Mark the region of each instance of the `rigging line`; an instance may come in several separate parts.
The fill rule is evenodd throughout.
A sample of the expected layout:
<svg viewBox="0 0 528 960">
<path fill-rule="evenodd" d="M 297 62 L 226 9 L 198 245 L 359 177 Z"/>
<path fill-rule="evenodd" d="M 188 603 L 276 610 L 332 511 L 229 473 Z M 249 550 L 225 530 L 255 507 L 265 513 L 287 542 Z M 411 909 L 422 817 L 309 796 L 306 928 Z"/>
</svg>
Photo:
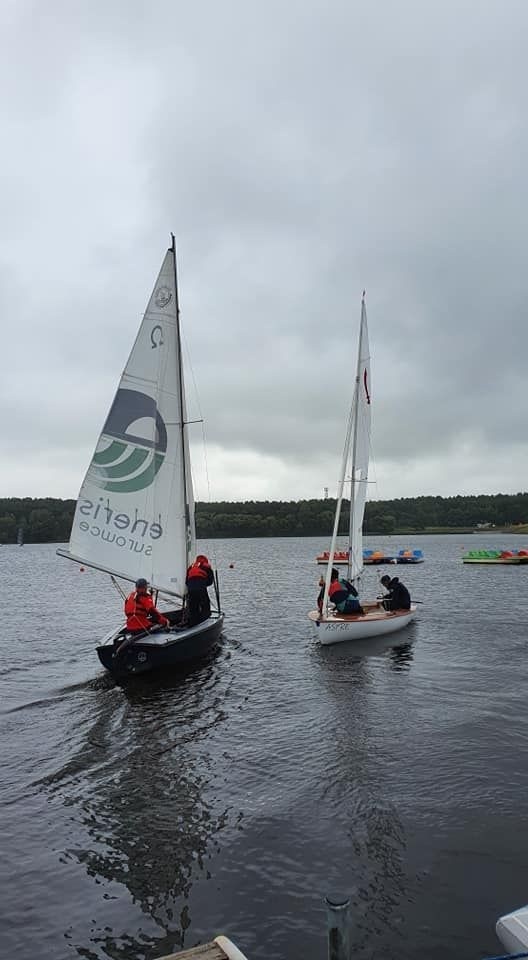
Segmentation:
<svg viewBox="0 0 528 960">
<path fill-rule="evenodd" d="M 207 495 L 207 502 L 210 504 L 212 500 L 210 480 L 207 451 L 207 444 L 205 424 L 205 420 L 200 402 L 197 384 L 191 360 L 189 346 L 184 332 L 182 330 L 182 336 L 187 364 L 193 383 L 196 402 L 200 419 L 194 421 L 188 421 L 195 423 L 201 422 L 202 426 L 202 438 L 204 467 Z M 215 548 L 213 546 L 211 553 L 215 568 L 217 565 L 217 557 Z"/>
<path fill-rule="evenodd" d="M 123 600 L 127 600 L 127 596 L 125 592 L 121 586 L 117 581 L 113 574 L 110 574 L 110 578 L 114 586 L 118 592 L 121 596 Z"/>
<path fill-rule="evenodd" d="M 211 497 L 211 493 L 208 464 L 205 425 L 204 421 L 202 419 L 202 436 L 204 456 L 204 465 L 207 491 L 208 503 L 212 502 Z M 213 546 L 211 550 L 213 565 L 216 571 L 216 582 L 218 579 L 217 574 L 218 560 L 215 546 Z M 217 596 L 219 599 L 218 583 L 217 585 L 216 592 L 217 592 Z M 218 598 L 218 605 L 220 610 L 219 602 Z"/>
</svg>

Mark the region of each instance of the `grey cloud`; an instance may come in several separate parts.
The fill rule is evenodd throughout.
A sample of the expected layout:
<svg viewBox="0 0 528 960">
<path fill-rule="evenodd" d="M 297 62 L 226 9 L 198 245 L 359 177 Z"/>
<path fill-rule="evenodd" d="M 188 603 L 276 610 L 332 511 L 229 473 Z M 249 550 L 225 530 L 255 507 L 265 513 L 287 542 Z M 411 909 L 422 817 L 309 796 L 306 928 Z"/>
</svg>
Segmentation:
<svg viewBox="0 0 528 960">
<path fill-rule="evenodd" d="M 10 413 L 0 448 L 10 455 L 20 442 L 35 452 L 35 492 L 54 494 L 38 487 L 38 459 L 51 449 L 71 449 L 80 479 L 126 358 L 171 229 L 177 232 L 183 324 L 210 441 L 227 452 L 263 454 L 306 480 L 305 496 L 335 473 L 352 386 L 361 290 L 367 287 L 372 359 L 374 454 L 390 474 L 412 461 L 430 490 L 415 489 L 409 476 L 409 492 L 456 492 L 465 479 L 449 469 L 454 457 L 463 466 L 467 443 L 493 483 L 500 480 L 488 466 L 496 457 L 516 464 L 511 489 L 522 488 L 526 465 L 519 442 L 525 430 L 524 368 L 528 283 L 524 266 L 526 209 L 525 162 L 528 140 L 524 118 L 526 8 L 523 2 L 467 2 L 358 5 L 345 2 L 198 2 L 191 5 L 124 3 L 21 3 L 10 6 L 0 69 L 8 141 L 1 192 L 4 226 L 0 240 L 0 302 L 12 358 L 0 394 Z M 4 476 L 4 493 L 14 493 L 8 477 Z"/>
</svg>

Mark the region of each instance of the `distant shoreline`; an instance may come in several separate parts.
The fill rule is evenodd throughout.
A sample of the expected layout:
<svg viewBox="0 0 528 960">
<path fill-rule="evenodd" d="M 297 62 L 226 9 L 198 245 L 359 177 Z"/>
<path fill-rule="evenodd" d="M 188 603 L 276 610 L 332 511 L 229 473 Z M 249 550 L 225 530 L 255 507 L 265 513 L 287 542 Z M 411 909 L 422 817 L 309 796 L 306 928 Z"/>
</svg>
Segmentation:
<svg viewBox="0 0 528 960">
<path fill-rule="evenodd" d="M 477 534 L 487 537 L 514 534 L 528 537 L 528 492 L 514 495 L 497 494 L 493 495 L 443 497 L 431 496 L 367 502 L 363 532 L 367 536 L 400 538 L 402 548 L 411 545 L 415 537 L 439 534 L 466 536 Z M 195 508 L 197 538 L 202 540 L 292 537 L 330 538 L 333 525 L 336 503 L 334 498 L 293 501 L 223 501 L 211 503 L 197 502 Z M 69 540 L 76 501 L 53 498 L 0 498 L 0 544 L 16 543 L 19 536 L 27 543 L 63 543 Z M 349 501 L 343 500 L 339 532 L 339 537 L 346 537 L 348 529 Z"/>
</svg>

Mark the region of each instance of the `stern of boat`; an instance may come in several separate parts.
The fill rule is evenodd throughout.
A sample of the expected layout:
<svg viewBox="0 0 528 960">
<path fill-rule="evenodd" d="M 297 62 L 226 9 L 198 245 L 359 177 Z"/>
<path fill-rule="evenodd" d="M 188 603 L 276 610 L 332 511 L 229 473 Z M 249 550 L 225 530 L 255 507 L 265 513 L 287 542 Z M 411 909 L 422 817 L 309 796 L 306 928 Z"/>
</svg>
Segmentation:
<svg viewBox="0 0 528 960">
<path fill-rule="evenodd" d="M 116 679 L 120 680 L 158 670 L 176 669 L 181 665 L 200 660 L 208 656 L 220 640 L 224 619 L 223 613 L 213 615 L 195 626 L 169 630 L 164 629 L 154 630 L 149 634 L 135 639 L 118 637 L 116 641 L 98 646 L 97 651 L 100 662 Z"/>
</svg>

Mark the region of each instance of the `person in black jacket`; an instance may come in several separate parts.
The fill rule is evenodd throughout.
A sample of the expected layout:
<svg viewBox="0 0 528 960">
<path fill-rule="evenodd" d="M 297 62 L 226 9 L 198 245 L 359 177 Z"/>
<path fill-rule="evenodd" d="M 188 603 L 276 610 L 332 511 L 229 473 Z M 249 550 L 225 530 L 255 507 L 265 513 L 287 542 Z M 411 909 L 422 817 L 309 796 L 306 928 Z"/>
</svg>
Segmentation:
<svg viewBox="0 0 528 960">
<path fill-rule="evenodd" d="M 383 605 L 386 610 L 409 610 L 411 606 L 411 599 L 408 589 L 400 581 L 398 577 L 391 578 L 387 575 L 381 576 L 381 582 L 388 593 L 383 599 Z"/>
</svg>

